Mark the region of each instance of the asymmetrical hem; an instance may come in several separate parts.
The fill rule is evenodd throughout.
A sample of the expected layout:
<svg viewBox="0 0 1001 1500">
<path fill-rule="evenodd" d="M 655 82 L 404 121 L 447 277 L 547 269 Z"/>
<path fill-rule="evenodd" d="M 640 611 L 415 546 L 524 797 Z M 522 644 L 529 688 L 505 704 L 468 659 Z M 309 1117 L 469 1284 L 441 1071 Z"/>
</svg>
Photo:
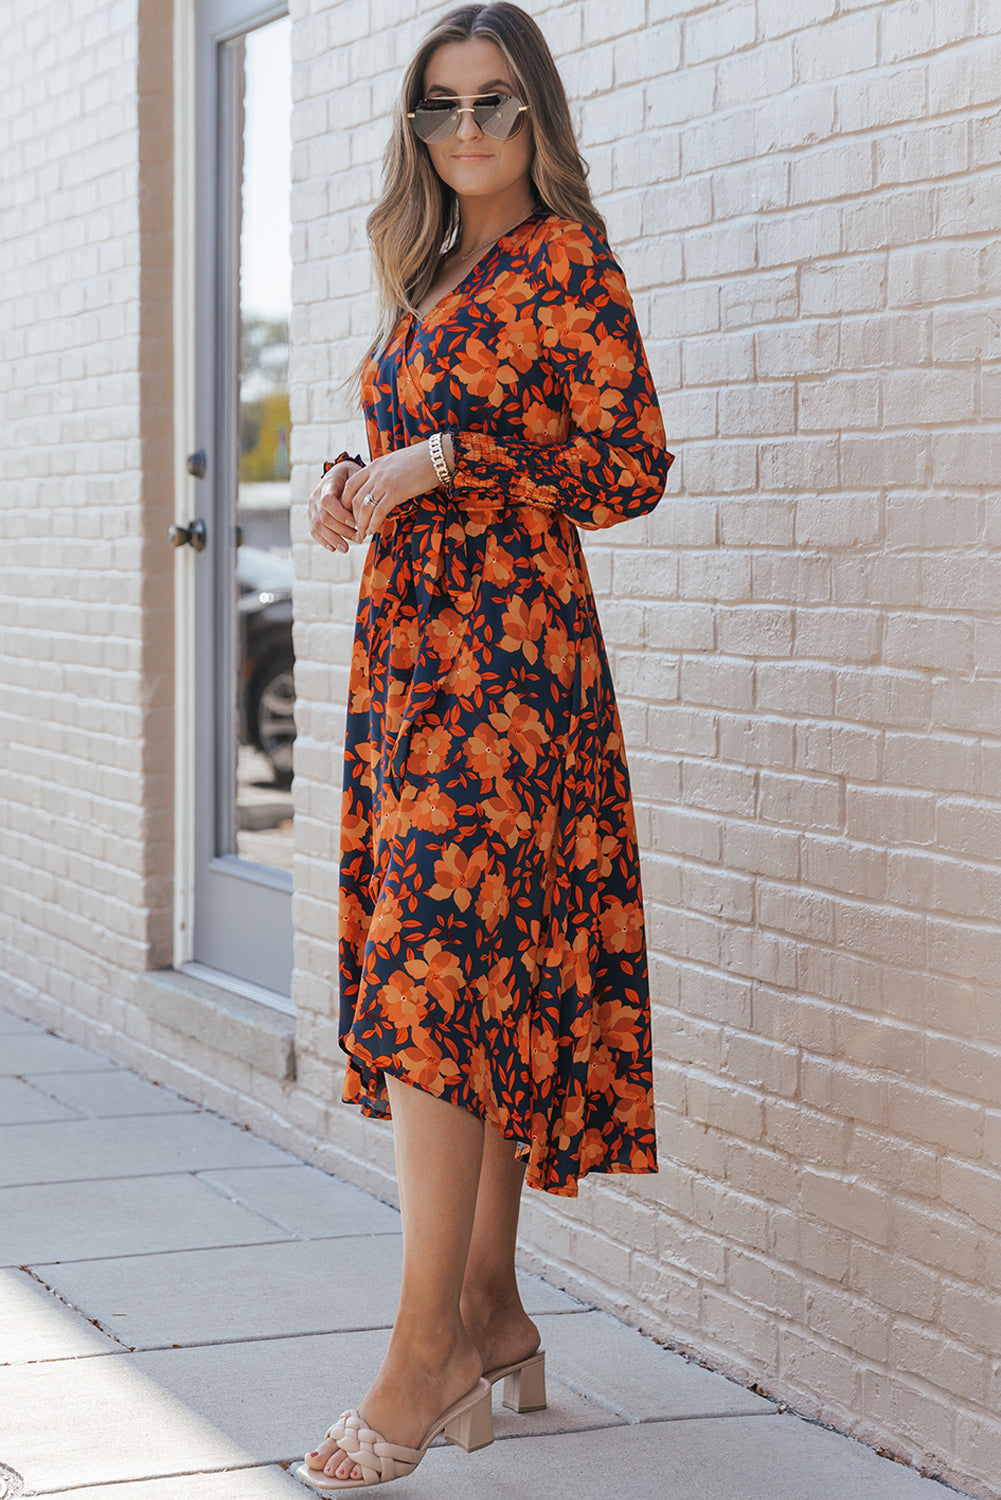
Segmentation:
<svg viewBox="0 0 1001 1500">
<path fill-rule="evenodd" d="M 390 1118 L 385 1073 L 477 1114 L 517 1143 L 529 1187 L 571 1197 L 587 1172 L 657 1172 L 647 962 L 638 846 L 621 725 L 579 530 L 603 528 L 654 509 L 672 462 L 629 293 L 602 235 L 540 208 L 506 236 L 421 320 L 406 315 L 363 377 L 363 399 L 372 458 L 449 430 L 455 457 L 452 494 L 439 489 L 396 508 L 368 545 L 356 616 L 345 742 L 340 852 L 339 928 L 340 1044 L 348 1057 L 343 1099 L 371 1117 Z"/>
</svg>

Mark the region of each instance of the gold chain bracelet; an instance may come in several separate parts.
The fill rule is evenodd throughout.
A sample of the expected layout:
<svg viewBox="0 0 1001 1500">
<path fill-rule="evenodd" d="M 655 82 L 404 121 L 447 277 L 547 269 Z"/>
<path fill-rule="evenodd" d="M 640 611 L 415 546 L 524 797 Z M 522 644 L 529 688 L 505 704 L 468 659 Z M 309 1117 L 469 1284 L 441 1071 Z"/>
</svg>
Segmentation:
<svg viewBox="0 0 1001 1500">
<path fill-rule="evenodd" d="M 439 484 L 450 490 L 451 486 L 451 474 L 443 450 L 441 432 L 434 432 L 428 439 L 429 450 L 431 459 Z"/>
</svg>

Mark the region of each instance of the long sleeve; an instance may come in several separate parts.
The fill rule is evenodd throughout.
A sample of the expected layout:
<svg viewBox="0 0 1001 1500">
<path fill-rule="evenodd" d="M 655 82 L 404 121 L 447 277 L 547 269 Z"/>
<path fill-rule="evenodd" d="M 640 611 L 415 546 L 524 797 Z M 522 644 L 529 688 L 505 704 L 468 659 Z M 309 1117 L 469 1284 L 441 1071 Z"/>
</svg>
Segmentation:
<svg viewBox="0 0 1001 1500">
<path fill-rule="evenodd" d="M 600 529 L 651 511 L 661 498 L 673 455 L 667 451 L 660 409 L 626 282 L 604 239 L 589 227 L 565 223 L 559 234 L 545 240 L 531 268 L 532 299 L 522 302 L 518 287 L 501 289 L 508 306 L 495 349 L 480 352 L 479 376 L 489 381 L 502 403 L 506 381 L 523 383 L 526 375 L 539 392 L 538 406 L 525 411 L 524 430 L 539 429 L 539 441 L 484 431 L 450 428 L 455 456 L 453 487 L 458 504 L 504 499 L 552 506 L 584 529 Z M 554 424 L 553 408 L 563 413 Z"/>
</svg>

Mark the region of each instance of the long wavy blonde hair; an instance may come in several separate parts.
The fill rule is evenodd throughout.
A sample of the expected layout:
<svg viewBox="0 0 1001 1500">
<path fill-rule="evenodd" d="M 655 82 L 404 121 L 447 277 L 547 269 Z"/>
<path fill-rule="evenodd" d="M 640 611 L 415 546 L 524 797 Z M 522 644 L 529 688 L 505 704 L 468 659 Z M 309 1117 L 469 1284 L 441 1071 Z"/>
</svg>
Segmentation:
<svg viewBox="0 0 1001 1500">
<path fill-rule="evenodd" d="M 534 149 L 530 174 L 537 202 L 556 214 L 591 225 L 605 235 L 607 226 L 592 201 L 587 182 L 588 168 L 578 149 L 564 87 L 546 40 L 534 20 L 514 4 L 498 0 L 493 3 L 461 5 L 447 13 L 427 34 L 405 72 L 393 114 L 392 131 L 384 157 L 382 195 L 366 220 L 379 289 L 380 316 L 377 333 L 356 374 L 356 380 L 369 357 L 381 349 L 404 312 L 413 312 L 433 281 L 441 256 L 456 244 L 461 230 L 458 196 L 437 174 L 426 145 L 413 133 L 406 118 L 423 96 L 425 70 L 432 53 L 442 45 L 481 37 L 495 43 L 505 58 L 516 92 L 528 106 Z"/>
</svg>

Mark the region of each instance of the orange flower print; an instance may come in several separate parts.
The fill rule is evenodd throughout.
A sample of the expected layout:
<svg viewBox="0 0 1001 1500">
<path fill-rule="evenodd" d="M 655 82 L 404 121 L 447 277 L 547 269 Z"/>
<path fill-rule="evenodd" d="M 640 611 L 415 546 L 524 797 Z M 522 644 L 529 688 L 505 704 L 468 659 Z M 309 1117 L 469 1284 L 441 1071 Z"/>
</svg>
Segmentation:
<svg viewBox="0 0 1001 1500">
<path fill-rule="evenodd" d="M 541 538 L 533 554 L 533 564 L 543 576 L 547 589 L 562 603 L 568 603 L 573 596 L 576 575 L 572 576 L 568 568 L 568 560 L 562 549 L 554 545 L 554 538 L 549 534 Z M 553 620 L 550 628 L 557 629 L 557 622 Z"/>
<path fill-rule="evenodd" d="M 627 1051 L 634 1050 L 637 1044 L 635 1023 L 636 1019 L 635 1007 L 625 1005 L 616 999 L 598 1006 L 595 1014 L 599 1030 L 607 1046 Z"/>
<path fill-rule="evenodd" d="M 386 722 L 397 730 L 403 714 L 406 697 L 406 685 L 400 678 L 391 677 L 386 687 L 384 697 Z"/>
<path fill-rule="evenodd" d="M 403 911 L 399 900 L 392 892 L 386 891 L 376 907 L 369 929 L 369 937 L 372 942 L 389 946 L 400 932 L 403 915 Z"/>
<path fill-rule="evenodd" d="M 440 771 L 450 762 L 453 748 L 452 735 L 443 725 L 428 729 L 418 729 L 412 736 L 410 752 L 410 760 L 414 770 L 421 775 L 434 774 Z"/>
<path fill-rule="evenodd" d="M 426 360 L 422 351 L 418 349 L 409 364 L 406 374 L 410 377 L 409 382 L 410 386 L 414 388 L 415 399 L 419 400 L 424 393 L 434 390 L 439 378 L 438 372 L 433 363 Z"/>
<path fill-rule="evenodd" d="M 621 405 L 622 398 L 619 391 L 609 388 L 598 389 L 593 387 L 585 388 L 581 387 L 575 394 L 575 398 L 571 408 L 572 414 L 578 424 L 586 421 L 591 429 L 603 432 L 608 432 L 614 429 Z"/>
<path fill-rule="evenodd" d="M 563 350 L 572 349 L 593 352 L 596 346 L 591 330 L 595 320 L 593 311 L 587 307 L 562 304 L 553 304 L 540 309 L 540 319 L 543 340 L 547 348 Z"/>
<path fill-rule="evenodd" d="M 612 1089 L 617 1071 L 616 1063 L 607 1046 L 599 1042 L 591 1052 L 588 1069 L 588 1087 L 593 1090 L 607 1093 Z"/>
<path fill-rule="evenodd" d="M 342 897 L 339 903 L 338 912 L 339 940 L 356 945 L 359 938 L 368 932 L 368 914 L 358 897 L 350 893 L 346 897 Z"/>
<path fill-rule="evenodd" d="M 582 1000 L 587 998 L 592 992 L 592 964 L 593 960 L 591 939 L 587 932 L 578 932 L 573 941 L 564 948 L 561 965 L 561 979 L 565 991 L 575 990 Z M 582 1035 L 586 1029 L 582 1018 L 580 1029 Z"/>
<path fill-rule="evenodd" d="M 349 704 L 352 713 L 366 713 L 371 699 L 371 688 L 368 676 L 368 665 L 362 644 L 356 640 L 352 653 L 352 665 Z"/>
<path fill-rule="evenodd" d="M 444 680 L 444 688 L 452 696 L 467 703 L 474 701 L 480 695 L 482 686 L 481 670 L 474 653 L 469 650 L 468 644 L 463 644 L 455 660 L 448 666 L 447 675 Z"/>
<path fill-rule="evenodd" d="M 614 899 L 602 911 L 600 920 L 602 938 L 611 952 L 639 952 L 643 942 L 643 911 L 639 903 L 625 904 Z"/>
<path fill-rule="evenodd" d="M 533 829 L 532 819 L 510 781 L 503 777 L 497 776 L 494 794 L 482 800 L 480 805 L 493 831 L 512 848 L 516 845 Z"/>
<path fill-rule="evenodd" d="M 571 686 L 574 679 L 576 653 L 567 636 L 566 630 L 559 620 L 550 624 L 545 634 L 542 651 L 542 658 L 546 667 L 560 682 L 565 687 Z"/>
<path fill-rule="evenodd" d="M 417 655 L 419 643 L 417 633 L 413 621 L 403 621 L 399 630 L 394 633 L 390 651 L 390 665 L 394 673 L 402 673 L 412 671 Z"/>
<path fill-rule="evenodd" d="M 418 351 L 402 374 L 398 384 L 398 397 L 405 410 L 415 417 L 420 410 L 423 397 L 423 380 L 425 372 L 425 361 L 422 353 Z"/>
<path fill-rule="evenodd" d="M 513 1142 L 530 1188 L 572 1197 L 586 1172 L 656 1172 L 649 987 L 636 832 L 622 734 L 580 533 L 646 515 L 658 504 L 672 460 L 632 301 L 603 232 L 540 207 L 486 251 L 462 284 L 422 319 L 408 312 L 363 368 L 362 394 L 372 462 L 448 429 L 454 458 L 453 483 L 403 502 L 371 538 L 363 558 L 346 703 L 338 904 L 338 1039 L 347 1058 L 342 1097 L 372 1118 L 389 1116 L 388 1074 L 482 1117 Z"/>
<path fill-rule="evenodd" d="M 436 1045 L 429 1033 L 415 1026 L 410 1032 L 415 1044 L 402 1049 L 399 1054 L 401 1063 L 412 1084 L 435 1096 L 442 1097 L 461 1075 L 461 1069 L 457 1061 Z"/>
<path fill-rule="evenodd" d="M 582 1085 L 578 1085 L 568 1092 L 562 1115 L 559 1141 L 568 1144 L 573 1139 L 580 1136 L 583 1129 L 586 1105 Z"/>
<path fill-rule="evenodd" d="M 463 358 L 452 366 L 451 375 L 466 387 L 470 395 L 482 397 L 495 406 L 499 406 L 504 398 L 505 387 L 510 387 L 517 383 L 517 371 L 513 366 L 500 363 L 495 353 L 479 340 L 474 338 L 469 341 Z"/>
<path fill-rule="evenodd" d="M 531 768 L 535 766 L 539 750 L 548 742 L 548 736 L 535 708 L 521 700 L 512 691 L 504 697 L 504 712 L 495 712 L 490 715 L 490 722 L 497 729 L 506 733 L 511 745 L 523 758 Z"/>
<path fill-rule="evenodd" d="M 573 861 L 575 868 L 583 869 L 593 862 L 598 845 L 597 821 L 593 814 L 588 813 L 581 817 L 577 824 Z"/>
<path fill-rule="evenodd" d="M 554 247 L 551 263 L 552 272 L 554 279 L 563 282 L 569 279 L 572 267 L 576 265 L 591 266 L 594 262 L 593 250 L 586 236 L 578 235 L 572 233 L 565 236 L 561 243 Z"/>
<path fill-rule="evenodd" d="M 607 835 L 602 838 L 598 872 L 601 878 L 606 880 L 610 879 L 613 873 L 613 860 L 622 847 L 622 840 L 614 835 Z"/>
<path fill-rule="evenodd" d="M 427 994 L 405 971 L 394 972 L 386 983 L 378 990 L 379 1005 L 393 1016 L 397 1029 L 405 1033 L 421 1022 L 428 1008 Z"/>
<path fill-rule="evenodd" d="M 505 319 L 512 316 L 518 307 L 531 299 L 533 292 L 532 283 L 514 267 L 499 267 L 496 277 L 485 291 L 478 294 L 477 299 L 499 309 Z"/>
<path fill-rule="evenodd" d="M 454 824 L 456 802 L 435 784 L 431 783 L 419 789 L 410 786 L 406 789 L 400 805 L 410 825 L 429 832 L 443 832 Z"/>
<path fill-rule="evenodd" d="M 352 776 L 368 789 L 373 789 L 376 781 L 376 770 L 379 760 L 379 748 L 370 741 L 359 740 L 352 766 Z"/>
<path fill-rule="evenodd" d="M 515 594 L 503 616 L 504 632 L 500 644 L 506 650 L 513 652 L 520 650 L 528 661 L 534 664 L 538 657 L 537 643 L 547 624 L 547 612 L 538 600 L 533 606 L 527 606 L 519 595 Z"/>
<path fill-rule="evenodd" d="M 481 1043 L 470 1049 L 468 1060 L 468 1085 L 473 1096 L 482 1101 L 491 1099 L 493 1091 L 493 1072 L 492 1063 L 486 1047 Z"/>
<path fill-rule="evenodd" d="M 367 817 L 357 812 L 350 801 L 341 813 L 341 837 L 342 847 L 349 851 L 361 850 L 367 847 L 370 834 L 370 825 Z"/>
<path fill-rule="evenodd" d="M 483 580 L 496 588 L 505 589 L 509 588 L 515 577 L 514 559 L 510 553 L 499 545 L 494 536 L 488 536 L 483 565 Z"/>
<path fill-rule="evenodd" d="M 532 1074 L 534 1082 L 538 1085 L 548 1082 L 555 1072 L 559 1050 L 559 1041 L 557 1036 L 549 1030 L 542 1030 L 534 1037 L 532 1051 Z"/>
<path fill-rule="evenodd" d="M 488 973 L 479 977 L 475 985 L 481 1011 L 486 1020 L 499 1021 L 512 1011 L 516 1002 L 512 959 L 503 958 L 495 962 Z"/>
<path fill-rule="evenodd" d="M 665 432 L 662 415 L 659 407 L 643 410 L 638 419 L 638 429 L 643 440 L 655 443 L 664 441 Z"/>
<path fill-rule="evenodd" d="M 509 895 L 502 873 L 498 871 L 488 872 L 483 877 L 476 900 L 476 913 L 488 931 L 492 932 L 507 914 L 509 907 Z"/>
<path fill-rule="evenodd" d="M 462 968 L 455 956 L 435 939 L 431 939 L 424 945 L 422 958 L 413 957 L 407 961 L 405 967 L 414 980 L 422 983 L 428 995 L 432 996 L 447 1013 L 452 1013 L 461 987 L 465 982 Z"/>
<path fill-rule="evenodd" d="M 559 810 L 554 799 L 553 804 L 541 813 L 535 823 L 535 845 L 542 855 L 548 858 L 549 854 L 557 828 Z M 544 911 L 548 914 L 549 908 L 552 898 L 552 886 L 544 899 Z"/>
<path fill-rule="evenodd" d="M 525 317 L 504 321 L 495 347 L 498 359 L 523 374 L 531 370 L 541 357 L 542 346 L 534 319 Z"/>
<path fill-rule="evenodd" d="M 493 781 L 504 773 L 511 759 L 511 748 L 506 739 L 488 723 L 478 723 L 463 746 L 464 756 L 474 772 L 484 782 Z"/>
<path fill-rule="evenodd" d="M 630 386 L 633 376 L 633 353 L 628 344 L 621 340 L 605 340 L 596 351 L 594 366 L 602 383 L 626 390 Z"/>
<path fill-rule="evenodd" d="M 427 639 L 439 652 L 450 656 L 459 646 L 464 631 L 462 618 L 457 611 L 446 609 L 435 619 L 429 622 Z"/>
<path fill-rule="evenodd" d="M 587 438 L 585 433 L 577 444 L 579 459 L 585 464 L 601 464 L 601 450 Z M 611 513 L 611 507 L 603 506 L 607 510 Z"/>
<path fill-rule="evenodd" d="M 584 1132 L 581 1148 L 581 1159 L 582 1167 L 586 1161 L 588 1170 L 592 1169 L 597 1166 L 605 1156 L 608 1144 L 600 1130 L 592 1127 Z"/>
<path fill-rule="evenodd" d="M 542 402 L 533 402 L 524 409 L 524 426 L 526 435 L 532 442 L 540 443 L 564 441 L 567 434 L 567 423 L 563 413 L 554 411 L 551 407 Z"/>
<path fill-rule="evenodd" d="M 435 882 L 429 889 L 429 893 L 435 900 L 446 900 L 451 895 L 460 911 L 467 911 L 472 901 L 472 890 L 481 879 L 489 858 L 488 852 L 481 846 L 467 854 L 459 844 L 449 843 L 444 846 L 442 857 L 436 860 L 434 867 Z"/>
</svg>

